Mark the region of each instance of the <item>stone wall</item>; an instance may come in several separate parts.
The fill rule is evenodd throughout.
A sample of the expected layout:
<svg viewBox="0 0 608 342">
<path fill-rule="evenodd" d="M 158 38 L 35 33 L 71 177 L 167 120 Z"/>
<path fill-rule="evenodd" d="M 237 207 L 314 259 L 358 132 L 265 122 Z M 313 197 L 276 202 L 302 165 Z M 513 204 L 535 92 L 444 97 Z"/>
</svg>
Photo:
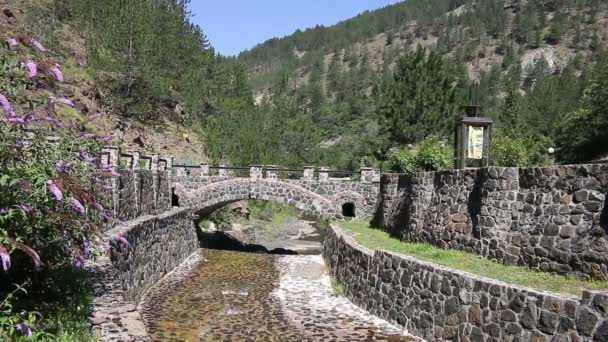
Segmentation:
<svg viewBox="0 0 608 342">
<path fill-rule="evenodd" d="M 115 219 L 122 221 L 126 221 L 134 219 L 141 216 L 159 214 L 171 209 L 171 182 L 170 171 L 158 171 L 144 170 L 124 169 L 119 171 L 120 175 L 116 182 L 116 190 L 117 194 L 114 206 L 116 212 Z"/>
<path fill-rule="evenodd" d="M 94 330 L 102 341 L 145 341 L 147 334 L 135 307 L 146 291 L 179 265 L 198 249 L 198 240 L 190 209 L 177 209 L 155 216 L 147 215 L 114 228 L 105 233 L 104 239 L 113 245 L 113 249 L 95 260 L 89 261 L 87 268 L 92 271 L 96 296 L 93 305 L 93 314 L 91 320 Z M 120 236 L 128 240 L 129 246 L 124 245 L 115 239 Z"/>
<path fill-rule="evenodd" d="M 533 341 L 538 342 L 561 341 L 608 341 L 608 293 L 585 292 L 581 299 L 519 287 L 420 261 L 410 257 L 379 251 L 373 252 L 360 246 L 350 238 L 343 235 L 338 228 L 331 228 L 325 240 L 323 254 L 331 273 L 344 287 L 353 302 L 373 314 L 405 327 L 411 333 L 430 341 Z"/>
<path fill-rule="evenodd" d="M 381 190 L 374 222 L 399 237 L 409 241 L 430 243 L 437 246 L 468 251 L 509 264 L 526 265 L 534 269 L 598 279 L 608 279 L 608 208 L 605 204 L 605 196 L 608 189 L 608 165 L 580 165 L 524 169 L 491 167 L 482 169 L 421 173 L 406 175 L 383 175 L 381 182 Z"/>
</svg>

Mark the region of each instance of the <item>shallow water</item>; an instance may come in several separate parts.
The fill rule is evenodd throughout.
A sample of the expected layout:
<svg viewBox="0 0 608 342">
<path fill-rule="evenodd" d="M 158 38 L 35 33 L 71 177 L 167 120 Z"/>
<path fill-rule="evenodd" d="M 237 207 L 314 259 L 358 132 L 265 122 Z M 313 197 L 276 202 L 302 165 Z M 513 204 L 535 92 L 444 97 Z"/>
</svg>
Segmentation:
<svg viewBox="0 0 608 342">
<path fill-rule="evenodd" d="M 335 295 L 321 255 L 282 256 L 210 250 L 198 252 L 206 259 L 189 270 L 178 270 L 171 274 L 149 293 L 143 305 L 148 327 L 154 341 L 367 341 L 414 341 L 403 330 L 369 314 L 354 305 L 343 297 Z M 187 280 L 177 280 L 186 276 Z"/>
</svg>

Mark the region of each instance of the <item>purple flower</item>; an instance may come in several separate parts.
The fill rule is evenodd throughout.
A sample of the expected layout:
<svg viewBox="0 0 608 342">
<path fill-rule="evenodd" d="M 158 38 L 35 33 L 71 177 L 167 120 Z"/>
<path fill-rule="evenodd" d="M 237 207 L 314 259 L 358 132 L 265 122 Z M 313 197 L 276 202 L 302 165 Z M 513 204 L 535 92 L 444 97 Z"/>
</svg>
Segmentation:
<svg viewBox="0 0 608 342">
<path fill-rule="evenodd" d="M 66 98 L 59 98 L 59 99 L 53 96 L 51 96 L 50 99 L 51 99 L 51 103 L 59 103 L 64 104 L 71 107 L 75 107 L 74 103 L 70 100 Z"/>
<path fill-rule="evenodd" d="M 0 208 L 0 215 L 4 215 L 8 214 L 9 210 L 8 208 Z"/>
<path fill-rule="evenodd" d="M 38 72 L 36 64 L 30 60 L 29 60 L 26 62 L 21 64 L 28 70 L 28 75 L 31 79 L 32 78 L 36 77 Z"/>
<path fill-rule="evenodd" d="M 52 180 L 50 180 L 47 182 L 49 190 L 52 192 L 55 197 L 57 202 L 62 202 L 63 200 L 63 194 L 59 188 L 57 186 Z"/>
<path fill-rule="evenodd" d="M 112 211 L 106 210 L 105 209 L 102 215 L 104 218 L 105 219 L 109 221 L 113 216 L 113 215 Z"/>
<path fill-rule="evenodd" d="M 93 165 L 96 165 L 99 160 L 99 158 L 97 157 L 89 157 L 85 160 L 89 163 Z"/>
<path fill-rule="evenodd" d="M 46 52 L 47 50 L 41 43 L 34 39 L 32 39 L 31 38 L 30 43 L 40 51 L 42 52 Z"/>
<path fill-rule="evenodd" d="M 111 192 L 113 189 L 114 188 L 110 185 L 105 185 L 102 187 L 103 191 L 107 192 Z"/>
<path fill-rule="evenodd" d="M 14 326 L 16 330 L 23 332 L 28 338 L 32 338 L 32 330 L 26 325 L 22 323 L 18 324 L 17 324 Z"/>
<path fill-rule="evenodd" d="M 102 138 L 101 140 L 104 142 L 108 142 L 114 139 L 115 139 L 115 133 L 112 134 Z"/>
<path fill-rule="evenodd" d="M 33 208 L 27 205 L 21 205 L 22 210 L 26 213 L 28 213 L 32 212 Z"/>
<path fill-rule="evenodd" d="M 103 183 L 103 180 L 99 177 L 95 176 L 97 177 L 94 178 L 95 182 L 99 184 L 99 183 Z"/>
<path fill-rule="evenodd" d="M 77 268 L 78 269 L 83 269 L 84 267 L 84 262 L 85 262 L 83 257 L 79 255 L 75 257 L 73 261 L 73 267 Z"/>
<path fill-rule="evenodd" d="M 116 236 L 114 240 L 124 245 L 125 246 L 130 247 L 130 244 L 126 238 L 122 236 Z"/>
<path fill-rule="evenodd" d="M 55 64 L 55 65 L 49 68 L 49 70 L 53 73 L 55 77 L 58 82 L 62 82 L 64 81 L 64 77 L 62 71 L 60 70 L 60 66 L 59 64 Z"/>
<path fill-rule="evenodd" d="M 115 171 L 111 171 L 110 174 L 111 177 L 120 177 L 120 173 L 119 173 Z"/>
<path fill-rule="evenodd" d="M 10 47 L 16 47 L 20 45 L 18 41 L 16 41 L 18 40 L 14 38 L 10 38 L 6 40 Z"/>
<path fill-rule="evenodd" d="M 61 127 L 62 125 L 62 123 L 58 120 L 54 118 L 47 116 L 48 117 L 44 117 L 42 120 L 53 123 L 58 127 Z"/>
<path fill-rule="evenodd" d="M 2 94 L 0 94 L 0 105 L 4 111 L 6 115 L 10 116 L 14 116 L 15 114 L 14 110 L 13 110 L 9 100 Z"/>
<path fill-rule="evenodd" d="M 102 165 L 101 169 L 104 171 L 109 171 L 112 167 L 113 166 L 109 164 L 106 164 Z"/>
<path fill-rule="evenodd" d="M 82 135 L 81 136 L 86 139 L 92 139 L 96 137 L 96 134 L 92 133 L 82 133 Z"/>
<path fill-rule="evenodd" d="M 60 161 L 56 162 L 56 171 L 62 174 L 69 174 L 69 168 L 65 163 L 63 160 L 58 160 Z"/>
<path fill-rule="evenodd" d="M 76 199 L 77 198 L 72 198 L 72 207 L 81 215 L 85 215 L 86 211 L 84 207 L 81 202 Z"/>
<path fill-rule="evenodd" d="M 10 255 L 8 253 L 7 249 L 2 245 L 0 245 L 0 257 L 2 264 L 2 268 L 6 273 L 10 269 L 11 263 Z"/>
<path fill-rule="evenodd" d="M 25 119 L 22 117 L 12 116 L 7 119 L 7 122 L 12 123 L 21 124 L 25 124 Z M 14 116 L 14 113 L 13 114 Z"/>
<path fill-rule="evenodd" d="M 84 238 L 83 245 L 83 249 L 84 257 L 87 258 L 90 256 L 90 243 L 88 239 Z"/>
<path fill-rule="evenodd" d="M 120 223 L 122 227 L 128 228 L 129 226 L 126 222 L 122 222 Z"/>
<path fill-rule="evenodd" d="M 14 145 L 14 147 L 20 149 L 24 147 L 25 145 L 26 144 L 22 141 L 17 141 Z"/>
<path fill-rule="evenodd" d="M 102 244 L 102 246 L 103 248 L 108 250 L 112 249 L 112 247 L 109 243 L 106 243 Z"/>
</svg>

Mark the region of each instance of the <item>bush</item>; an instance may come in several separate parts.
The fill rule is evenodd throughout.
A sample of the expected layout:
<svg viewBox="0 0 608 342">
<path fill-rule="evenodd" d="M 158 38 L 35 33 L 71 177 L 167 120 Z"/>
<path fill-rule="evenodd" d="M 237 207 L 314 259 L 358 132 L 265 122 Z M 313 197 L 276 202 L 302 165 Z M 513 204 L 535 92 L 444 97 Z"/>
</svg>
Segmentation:
<svg viewBox="0 0 608 342">
<path fill-rule="evenodd" d="M 422 171 L 433 171 L 444 170 L 453 168 L 453 164 L 454 152 L 452 147 L 446 140 L 436 136 L 431 136 L 416 146 L 411 148 L 407 147 L 394 148 L 389 151 L 387 163 L 390 170 L 396 172 L 404 172 L 408 173 Z"/>
<path fill-rule="evenodd" d="M 530 162 L 529 152 L 527 147 L 527 143 L 525 139 L 520 137 L 514 138 L 505 135 L 497 134 L 493 142 L 492 157 L 494 165 L 505 167 L 522 167 L 529 166 Z"/>
<path fill-rule="evenodd" d="M 37 341 L 62 341 L 74 332 L 83 337 L 87 332 L 81 328 L 86 326 L 89 305 L 74 304 L 81 299 L 84 304 L 87 299 L 87 283 L 75 281 L 71 274 L 80 272 L 86 259 L 101 249 L 97 242 L 101 226 L 111 215 L 102 205 L 107 201 L 99 195 L 108 190 L 107 179 L 116 176 L 116 172 L 99 166 L 100 142 L 95 134 L 79 131 L 76 125 L 59 122 L 57 109 L 74 107 L 72 101 L 55 93 L 61 90 L 55 86 L 64 79 L 58 66 L 52 75 L 47 67 L 41 68 L 36 77 L 27 74 L 15 53 L 4 53 L 0 58 L 0 286 L 0 340 L 19 340 L 30 335 Z M 42 95 L 34 93 L 43 85 L 50 91 Z M 50 134 L 58 139 L 54 142 L 46 139 Z M 67 332 L 78 325 L 82 330 Z M 75 315 L 66 315 L 76 306 Z"/>
</svg>

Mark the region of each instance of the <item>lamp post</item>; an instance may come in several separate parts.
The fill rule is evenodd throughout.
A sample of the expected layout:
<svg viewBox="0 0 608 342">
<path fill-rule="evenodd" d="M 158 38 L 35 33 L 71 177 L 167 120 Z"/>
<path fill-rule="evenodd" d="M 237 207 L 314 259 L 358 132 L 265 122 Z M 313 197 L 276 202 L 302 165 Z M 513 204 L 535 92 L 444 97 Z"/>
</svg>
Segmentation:
<svg viewBox="0 0 608 342">
<path fill-rule="evenodd" d="M 478 104 L 477 94 L 478 84 L 476 83 L 470 87 L 470 100 L 469 105 L 463 107 L 463 113 L 456 119 L 455 146 L 455 169 L 464 169 L 470 167 L 486 167 L 490 166 L 492 133 L 494 120 L 488 118 L 484 118 L 481 113 L 481 108 Z"/>
<path fill-rule="evenodd" d="M 553 147 L 549 147 L 547 151 L 550 157 L 551 166 L 556 164 L 555 159 L 555 155 L 556 149 Z"/>
</svg>

